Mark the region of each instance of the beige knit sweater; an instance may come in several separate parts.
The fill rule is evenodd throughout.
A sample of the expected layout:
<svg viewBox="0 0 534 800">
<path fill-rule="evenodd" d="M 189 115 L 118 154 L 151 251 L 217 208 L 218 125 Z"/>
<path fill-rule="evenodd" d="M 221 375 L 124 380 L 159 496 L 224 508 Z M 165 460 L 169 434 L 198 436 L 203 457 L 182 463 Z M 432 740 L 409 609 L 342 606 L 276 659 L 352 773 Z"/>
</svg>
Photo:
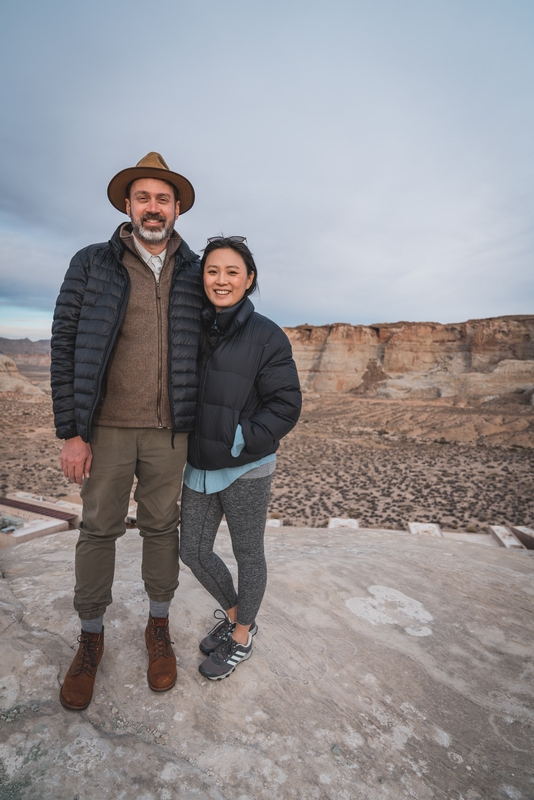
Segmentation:
<svg viewBox="0 0 534 800">
<path fill-rule="evenodd" d="M 123 263 L 129 274 L 131 285 L 129 298 L 124 318 L 115 343 L 108 367 L 103 395 L 95 413 L 95 424 L 104 426 L 127 427 L 172 427 L 168 387 L 168 305 L 175 255 L 181 243 L 181 237 L 174 231 L 168 243 L 165 261 L 158 285 L 151 269 L 140 257 L 135 246 L 130 222 L 122 226 L 120 236 L 125 247 Z"/>
</svg>

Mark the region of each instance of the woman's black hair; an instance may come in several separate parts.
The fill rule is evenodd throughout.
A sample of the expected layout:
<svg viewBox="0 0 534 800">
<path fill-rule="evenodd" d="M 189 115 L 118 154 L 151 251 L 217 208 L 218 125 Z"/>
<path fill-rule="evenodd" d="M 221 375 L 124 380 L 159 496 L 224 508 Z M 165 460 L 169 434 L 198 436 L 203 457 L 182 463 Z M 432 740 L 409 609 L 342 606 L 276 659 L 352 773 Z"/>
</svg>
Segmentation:
<svg viewBox="0 0 534 800">
<path fill-rule="evenodd" d="M 238 253 L 242 257 L 246 267 L 248 275 L 253 274 L 253 280 L 250 287 L 246 290 L 245 295 L 247 297 L 259 289 L 257 278 L 257 268 L 252 254 L 245 242 L 236 242 L 230 237 L 222 237 L 209 241 L 203 252 L 201 263 L 201 274 L 203 275 L 206 261 L 209 254 L 217 249 L 231 249 Z"/>
</svg>

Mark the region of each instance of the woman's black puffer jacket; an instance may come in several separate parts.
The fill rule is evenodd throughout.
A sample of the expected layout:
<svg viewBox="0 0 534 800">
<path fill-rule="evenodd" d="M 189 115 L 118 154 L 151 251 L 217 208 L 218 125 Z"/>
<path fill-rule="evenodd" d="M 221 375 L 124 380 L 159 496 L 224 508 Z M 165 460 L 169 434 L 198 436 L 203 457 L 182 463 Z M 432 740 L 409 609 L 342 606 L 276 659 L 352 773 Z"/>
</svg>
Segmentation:
<svg viewBox="0 0 534 800">
<path fill-rule="evenodd" d="M 251 301 L 247 297 L 235 306 L 216 315 L 218 331 L 212 328 L 215 318 L 214 307 L 205 308 L 202 313 L 203 339 L 199 364 L 199 400 L 195 430 L 189 437 L 188 461 L 195 469 L 214 470 L 251 463 L 275 452 L 279 445 L 279 440 L 294 427 L 299 417 L 302 400 L 298 376 L 288 337 L 274 322 L 255 312 Z M 242 426 L 246 446 L 236 459 L 230 454 L 238 423 Z"/>
<path fill-rule="evenodd" d="M 79 435 L 89 443 L 95 408 L 100 398 L 103 379 L 128 300 L 130 287 L 129 275 L 122 263 L 123 249 L 119 227 L 109 242 L 89 246 L 75 255 L 67 272 L 57 300 L 52 331 L 51 387 L 57 437 L 66 439 Z M 199 257 L 182 241 L 176 255 L 169 301 L 169 398 L 174 433 L 193 431 L 196 408 L 198 382 L 197 371 L 197 358 L 200 334 L 200 314 L 203 303 Z M 132 375 L 132 380 L 142 380 L 142 375 Z"/>
</svg>

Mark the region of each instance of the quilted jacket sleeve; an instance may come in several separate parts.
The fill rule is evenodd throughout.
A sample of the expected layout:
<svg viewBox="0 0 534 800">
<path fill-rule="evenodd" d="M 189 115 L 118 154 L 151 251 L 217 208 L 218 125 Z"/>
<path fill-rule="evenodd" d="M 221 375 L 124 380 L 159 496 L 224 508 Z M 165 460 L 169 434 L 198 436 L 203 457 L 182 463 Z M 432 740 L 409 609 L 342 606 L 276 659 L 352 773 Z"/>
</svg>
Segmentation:
<svg viewBox="0 0 534 800">
<path fill-rule="evenodd" d="M 246 450 L 250 453 L 262 452 L 273 445 L 292 430 L 299 418 L 302 402 L 298 373 L 292 356 L 291 345 L 285 333 L 279 327 L 265 344 L 264 354 L 256 380 L 256 387 L 261 403 L 261 409 L 250 418 L 240 420 L 246 444 Z"/>
<path fill-rule="evenodd" d="M 57 298 L 52 329 L 51 350 L 51 383 L 54 417 L 57 438 L 68 439 L 78 435 L 74 411 L 74 357 L 79 318 L 87 282 L 88 266 L 82 250 L 72 260 Z"/>
</svg>

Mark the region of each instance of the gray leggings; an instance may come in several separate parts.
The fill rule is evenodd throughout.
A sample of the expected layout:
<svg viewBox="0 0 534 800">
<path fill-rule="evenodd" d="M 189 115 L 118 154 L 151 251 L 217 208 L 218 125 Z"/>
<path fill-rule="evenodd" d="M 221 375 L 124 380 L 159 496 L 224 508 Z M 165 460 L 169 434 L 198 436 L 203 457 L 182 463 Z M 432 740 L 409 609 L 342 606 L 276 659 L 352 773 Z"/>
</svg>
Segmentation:
<svg viewBox="0 0 534 800">
<path fill-rule="evenodd" d="M 180 558 L 225 611 L 238 605 L 238 623 L 249 626 L 255 619 L 265 592 L 267 573 L 264 551 L 264 532 L 272 479 L 270 475 L 253 479 L 239 479 L 222 491 L 208 495 L 191 490 L 184 484 L 182 493 Z M 214 542 L 223 514 L 226 515 L 233 550 L 238 566 L 238 594 L 235 590 L 231 574 L 225 564 L 213 550 Z"/>
</svg>

